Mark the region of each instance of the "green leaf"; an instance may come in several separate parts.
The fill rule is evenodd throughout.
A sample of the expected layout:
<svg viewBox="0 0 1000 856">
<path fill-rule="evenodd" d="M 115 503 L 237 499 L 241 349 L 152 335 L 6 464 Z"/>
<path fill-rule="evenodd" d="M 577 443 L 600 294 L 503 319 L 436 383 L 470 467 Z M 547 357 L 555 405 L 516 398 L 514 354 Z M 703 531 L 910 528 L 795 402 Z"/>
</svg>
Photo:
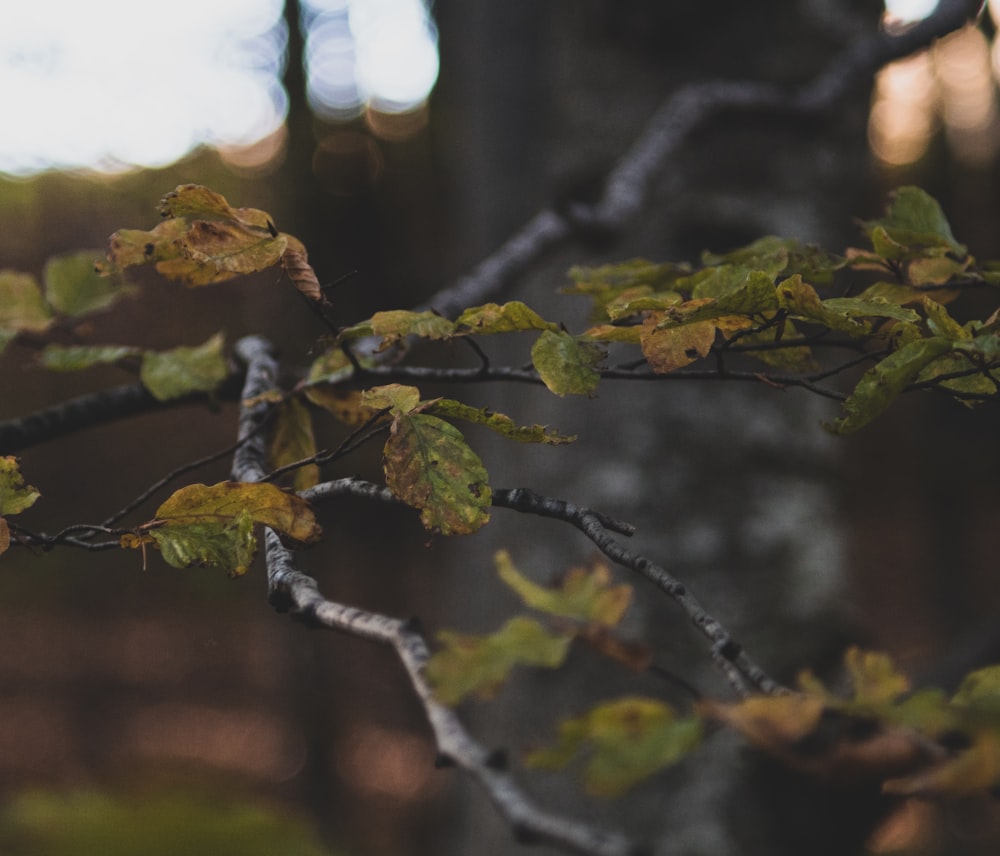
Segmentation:
<svg viewBox="0 0 1000 856">
<path fill-rule="evenodd" d="M 678 290 L 688 290 L 693 299 L 710 298 L 717 299 L 725 295 L 742 289 L 745 285 L 749 275 L 755 269 L 742 265 L 723 264 L 717 266 L 706 268 L 677 283 Z M 775 276 L 784 267 L 784 263 L 774 261 L 773 266 Z"/>
<path fill-rule="evenodd" d="M 16 514 L 22 512 L 34 504 L 40 496 L 39 490 L 26 484 L 20 471 L 17 458 L 10 456 L 0 457 L 0 515 Z"/>
<path fill-rule="evenodd" d="M 426 667 L 426 674 L 438 699 L 446 704 L 453 705 L 474 694 L 481 698 L 488 698 L 495 694 L 515 666 L 522 665 L 553 669 L 562 666 L 571 643 L 571 638 L 551 633 L 536 621 L 521 617 L 515 617 L 507 622 L 499 632 L 482 637 L 462 634 L 451 631 L 441 631 L 437 637 L 443 648 L 431 658 Z"/>
<path fill-rule="evenodd" d="M 520 301 L 513 301 L 500 305 L 493 303 L 467 309 L 454 321 L 457 332 L 468 332 L 480 335 L 537 330 L 559 330 L 558 325 L 544 320 L 533 310 Z"/>
<path fill-rule="evenodd" d="M 915 323 L 919 321 L 919 315 L 913 310 L 902 307 L 896 303 L 885 299 L 855 297 L 857 298 L 830 298 L 822 301 L 823 316 L 828 319 L 832 317 L 829 312 L 848 319 L 863 318 L 888 318 L 907 323 Z"/>
<path fill-rule="evenodd" d="M 107 308 L 127 293 L 124 281 L 117 275 L 102 276 L 95 269 L 95 261 L 102 253 L 95 250 L 54 257 L 48 260 L 43 271 L 43 278 L 47 300 L 59 313 L 74 317 Z"/>
<path fill-rule="evenodd" d="M 486 470 L 478 456 L 469 448 L 460 432 L 450 424 L 435 416 L 399 413 L 393 423 L 390 436 L 385 445 L 383 462 L 387 485 L 396 497 L 421 512 L 421 520 L 426 529 L 447 535 L 472 533 L 488 522 L 492 496 Z"/>
<path fill-rule="evenodd" d="M 378 350 L 382 351 L 409 336 L 415 336 L 431 339 L 447 339 L 455 335 L 457 324 L 431 311 L 417 312 L 402 310 L 377 312 L 369 319 L 342 330 L 338 336 L 338 341 L 350 341 L 371 336 L 380 336 L 383 340 Z"/>
<path fill-rule="evenodd" d="M 536 341 L 531 350 L 532 362 L 543 382 L 549 390 L 558 395 L 592 395 L 600 380 L 599 365 L 607 354 L 599 344 L 580 337 L 575 337 L 562 331 L 545 330 Z"/>
<path fill-rule="evenodd" d="M 151 531 L 151 535 L 167 563 L 174 567 L 210 566 L 223 568 L 233 577 L 245 574 L 256 552 L 257 542 L 253 532 L 253 519 L 247 510 L 240 510 L 232 517 L 188 523 L 172 522 Z"/>
<path fill-rule="evenodd" d="M 340 347 L 333 347 L 326 351 L 314 360 L 310 367 L 306 381 L 309 385 L 322 383 L 335 382 L 351 374 L 353 368 L 349 359 Z"/>
<path fill-rule="evenodd" d="M 631 290 L 608 302 L 605 308 L 607 316 L 610 320 L 617 322 L 637 315 L 643 312 L 663 310 L 678 306 L 684 302 L 684 297 L 677 292 L 651 292 L 644 294 L 638 294 Z"/>
<path fill-rule="evenodd" d="M 952 318 L 944 306 L 928 297 L 924 297 L 922 303 L 927 319 L 928 327 L 933 335 L 958 341 L 972 339 L 971 334 Z"/>
<path fill-rule="evenodd" d="M 509 416 L 494 412 L 486 408 L 475 408 L 457 401 L 442 398 L 427 402 L 425 412 L 482 425 L 507 438 L 520 442 L 558 445 L 573 442 L 576 437 L 562 435 L 553 429 L 542 425 L 518 426 Z"/>
<path fill-rule="evenodd" d="M 862 225 L 871 238 L 877 232 L 881 241 L 889 240 L 893 245 L 907 248 L 920 247 L 945 247 L 960 256 L 965 256 L 967 249 L 955 240 L 946 217 L 936 200 L 920 188 L 912 186 L 903 186 L 893 193 L 885 218 L 866 222 Z M 891 259 L 897 256 L 882 256 Z"/>
<path fill-rule="evenodd" d="M 952 704 L 972 708 L 982 708 L 1000 712 L 1000 665 L 994 665 L 970 672 L 963 680 L 952 700 Z"/>
<path fill-rule="evenodd" d="M 12 331 L 42 332 L 48 328 L 52 321 L 52 312 L 42 295 L 39 285 L 32 275 L 11 270 L 0 270 L 0 328 Z"/>
<path fill-rule="evenodd" d="M 573 267 L 568 274 L 574 281 L 574 285 L 563 289 L 563 293 L 589 295 L 593 300 L 594 306 L 592 316 L 595 322 L 610 320 L 607 310 L 613 302 L 628 299 L 627 294 L 636 297 L 670 291 L 674 283 L 691 274 L 691 265 L 670 263 L 654 263 L 644 259 L 633 259 L 615 264 L 598 267 Z"/>
<path fill-rule="evenodd" d="M 279 468 L 316 455 L 317 451 L 311 415 L 308 408 L 296 398 L 291 398 L 281 403 L 279 407 L 269 446 L 269 459 L 273 467 Z M 316 463 L 297 468 L 294 472 L 294 487 L 297 492 L 313 486 L 319 482 L 320 471 Z"/>
<path fill-rule="evenodd" d="M 456 324 L 448 319 L 430 311 L 418 312 L 395 310 L 374 313 L 371 322 L 374 333 L 391 341 L 396 341 L 410 335 L 432 339 L 446 339 L 454 335 Z"/>
<path fill-rule="evenodd" d="M 55 371 L 78 371 L 104 364 L 114 364 L 128 357 L 138 357 L 143 353 L 142 349 L 128 346 L 75 346 L 65 347 L 54 345 L 49 345 L 44 348 L 39 357 L 39 362 L 44 368 Z"/>
<path fill-rule="evenodd" d="M 797 273 L 810 282 L 829 283 L 832 279 L 833 273 L 844 265 L 844 260 L 812 244 L 804 244 L 797 239 L 765 236 L 742 248 L 720 255 L 704 253 L 701 262 L 706 266 L 728 263 L 765 271 L 774 278 L 781 273 L 786 277 Z"/>
<path fill-rule="evenodd" d="M 794 319 L 799 319 L 854 336 L 867 335 L 871 329 L 870 324 L 845 311 L 826 305 L 812 286 L 802 280 L 801 276 L 795 275 L 782 281 L 777 287 L 776 293 L 780 307 Z"/>
<path fill-rule="evenodd" d="M 745 277 L 742 285 L 715 298 L 700 297 L 675 307 L 667 309 L 657 326 L 664 328 L 736 316 L 748 317 L 765 315 L 778 309 L 778 300 L 774 283 L 770 276 L 760 271 L 751 271 Z M 742 328 L 750 325 L 741 322 L 728 327 Z M 728 326 L 719 322 L 718 327 Z"/>
<path fill-rule="evenodd" d="M 211 392 L 228 376 L 228 366 L 222 352 L 224 339 L 219 332 L 198 347 L 180 347 L 164 352 L 146 351 L 143 356 L 139 379 L 158 400 L 164 401 L 193 392 Z"/>
<path fill-rule="evenodd" d="M 934 337 L 908 343 L 866 372 L 844 404 L 847 415 L 835 421 L 831 427 L 834 433 L 845 434 L 857 430 L 882 413 L 903 390 L 918 377 L 922 370 L 931 362 L 952 350 L 954 346 L 951 340 L 939 337 Z"/>
<path fill-rule="evenodd" d="M 546 769 L 562 769 L 580 755 L 587 756 L 583 777 L 586 790 L 596 796 L 617 797 L 642 780 L 679 760 L 701 743 L 703 728 L 701 722 L 694 718 L 679 718 L 671 706 L 658 700 L 639 697 L 627 697 L 597 706 L 583 716 L 563 722 L 560 726 L 556 746 L 533 752 L 525 759 L 528 766 Z"/>
<path fill-rule="evenodd" d="M 530 607 L 554 616 L 595 623 L 604 627 L 614 627 L 620 622 L 630 604 L 633 592 L 632 587 L 627 585 L 612 585 L 613 579 L 609 570 L 605 564 L 598 562 L 591 569 L 574 568 L 569 571 L 558 588 L 549 588 L 538 585 L 520 573 L 514 565 L 506 550 L 497 552 L 495 559 L 498 575 Z"/>
</svg>

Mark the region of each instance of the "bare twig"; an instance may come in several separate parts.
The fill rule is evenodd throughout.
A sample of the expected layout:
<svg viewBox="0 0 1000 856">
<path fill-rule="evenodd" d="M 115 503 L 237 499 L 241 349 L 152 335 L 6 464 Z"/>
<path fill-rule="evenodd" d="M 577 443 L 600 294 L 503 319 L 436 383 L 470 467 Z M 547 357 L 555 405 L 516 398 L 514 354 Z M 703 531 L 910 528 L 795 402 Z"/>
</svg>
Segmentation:
<svg viewBox="0 0 1000 856">
<path fill-rule="evenodd" d="M 565 521 L 576 527 L 594 543 L 602 553 L 614 562 L 638 573 L 653 583 L 675 601 L 685 612 L 694 625 L 710 642 L 710 654 L 738 694 L 746 696 L 748 683 L 758 692 L 772 693 L 782 691 L 781 686 L 753 661 L 722 623 L 708 612 L 686 586 L 667 571 L 647 558 L 625 547 L 609 533 L 613 531 L 631 535 L 634 530 L 631 526 L 584 507 L 521 488 L 517 489 L 493 489 L 493 506 Z M 387 488 L 355 478 L 344 478 L 322 483 L 299 494 L 302 498 L 314 503 L 345 495 L 358 496 L 383 502 L 399 502 Z"/>
</svg>

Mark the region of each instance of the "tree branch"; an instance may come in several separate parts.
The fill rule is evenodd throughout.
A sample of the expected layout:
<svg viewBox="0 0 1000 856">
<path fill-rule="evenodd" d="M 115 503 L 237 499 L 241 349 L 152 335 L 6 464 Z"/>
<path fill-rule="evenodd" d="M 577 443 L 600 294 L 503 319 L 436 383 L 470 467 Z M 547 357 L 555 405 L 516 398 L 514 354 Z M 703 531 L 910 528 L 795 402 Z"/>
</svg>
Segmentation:
<svg viewBox="0 0 1000 856">
<path fill-rule="evenodd" d="M 501 753 L 489 751 L 471 737 L 453 711 L 436 700 L 424 673 L 430 652 L 415 620 L 405 621 L 327 600 L 320 592 L 316 581 L 297 567 L 293 553 L 282 544 L 278 534 L 269 528 L 264 530 L 269 600 L 279 611 L 289 611 L 312 626 L 333 629 L 394 648 L 423 707 L 435 737 L 440 762 L 457 765 L 481 785 L 519 838 L 551 844 L 585 856 L 635 856 L 639 851 L 626 837 L 541 810 L 526 796 L 503 766 Z M 234 455 L 232 478 L 242 481 L 259 481 L 266 477 L 266 444 L 259 429 L 271 408 L 264 402 L 240 408 L 239 433 L 240 446 Z M 269 343 L 259 337 L 248 337 L 237 342 L 237 353 L 247 364 L 242 401 L 248 401 L 273 387 L 278 367 Z M 385 499 L 388 490 L 347 478 L 335 483 L 355 493 Z M 315 488 L 302 494 L 315 498 L 323 493 Z"/>
<path fill-rule="evenodd" d="M 665 100 L 636 140 L 609 173 L 601 198 L 594 204 L 570 204 L 562 214 L 551 207 L 535 215 L 499 249 L 470 272 L 429 298 L 420 308 L 433 308 L 448 318 L 495 295 L 549 251 L 575 238 L 599 235 L 614 236 L 622 233 L 640 214 L 663 171 L 692 133 L 722 113 L 731 110 L 776 112 L 814 116 L 828 110 L 887 63 L 924 48 L 977 16 L 983 0 L 942 0 L 932 15 L 897 36 L 881 31 L 844 49 L 819 75 L 804 85 L 786 88 L 751 82 L 707 82 L 683 86 Z"/>
</svg>

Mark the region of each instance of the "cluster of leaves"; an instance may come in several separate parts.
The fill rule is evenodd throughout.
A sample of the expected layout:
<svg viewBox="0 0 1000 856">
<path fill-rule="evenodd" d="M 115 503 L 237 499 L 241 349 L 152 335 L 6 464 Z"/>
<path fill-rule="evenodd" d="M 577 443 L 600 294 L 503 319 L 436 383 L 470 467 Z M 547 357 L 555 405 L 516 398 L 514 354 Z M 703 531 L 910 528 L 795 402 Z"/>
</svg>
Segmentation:
<svg viewBox="0 0 1000 856">
<path fill-rule="evenodd" d="M 820 372 L 816 354 L 820 348 L 845 347 L 861 351 L 872 364 L 844 402 L 845 414 L 830 427 L 837 433 L 854 432 L 882 413 L 901 392 L 915 386 L 938 386 L 970 405 L 996 395 L 1000 379 L 1000 315 L 958 323 L 945 307 L 963 288 L 1000 288 L 1000 265 L 979 265 L 956 240 L 939 205 L 921 189 L 906 186 L 897 191 L 884 217 L 861 224 L 871 249 L 850 249 L 841 257 L 791 239 L 766 237 L 724 255 L 704 254 L 700 265 L 638 261 L 570 271 L 575 284 L 566 291 L 590 297 L 594 325 L 575 336 L 518 302 L 469 308 L 453 322 L 429 312 L 384 311 L 340 333 L 341 344 L 375 336 L 385 350 L 413 337 L 442 340 L 510 332 L 537 333 L 530 354 L 540 380 L 557 395 L 595 393 L 610 346 L 621 344 L 639 347 L 645 365 L 655 374 L 673 373 L 706 358 L 739 354 L 787 375 L 758 374 L 763 381 L 782 384 L 838 371 Z M 822 297 L 820 292 L 846 279 L 839 295 Z M 322 371 L 315 371 L 314 382 L 323 380 Z"/>
<path fill-rule="evenodd" d="M 751 745 L 796 770 L 839 785 L 878 782 L 886 793 L 909 796 L 951 796 L 992 789 L 1000 785 L 1000 665 L 970 673 L 953 696 L 934 688 L 911 691 L 910 681 L 885 654 L 850 648 L 844 656 L 845 695 L 834 694 L 808 670 L 799 675 L 797 692 L 752 696 L 734 704 L 700 697 L 686 715 L 659 698 L 635 695 L 602 701 L 579 716 L 560 722 L 555 744 L 526 754 L 526 765 L 540 769 L 562 769 L 582 759 L 581 779 L 589 794 L 615 797 L 691 753 L 720 724 L 735 730 Z M 441 647 L 426 670 L 439 699 L 453 705 L 471 697 L 490 699 L 518 666 L 552 669 L 563 667 L 572 641 L 580 640 L 638 672 L 647 669 L 653 659 L 647 648 L 614 635 L 632 598 L 632 587 L 614 583 L 605 565 L 572 569 L 557 586 L 543 588 L 521 574 L 504 551 L 495 557 L 499 576 L 530 608 L 548 617 L 548 625 L 526 615 L 512 618 L 497 632 L 480 637 L 443 630 L 438 637 Z"/>
</svg>

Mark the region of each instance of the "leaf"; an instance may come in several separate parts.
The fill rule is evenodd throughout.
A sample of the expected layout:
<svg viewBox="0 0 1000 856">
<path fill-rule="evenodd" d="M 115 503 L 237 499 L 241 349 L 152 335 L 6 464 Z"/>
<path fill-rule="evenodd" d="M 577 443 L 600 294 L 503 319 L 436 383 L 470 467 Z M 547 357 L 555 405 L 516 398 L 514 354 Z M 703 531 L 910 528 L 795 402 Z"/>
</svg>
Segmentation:
<svg viewBox="0 0 1000 856">
<path fill-rule="evenodd" d="M 10 548 L 10 532 L 8 522 L 2 517 L 0 517 L 0 556 Z"/>
<path fill-rule="evenodd" d="M 249 227 L 265 230 L 273 229 L 269 215 L 263 211 L 248 208 L 236 209 L 232 208 L 223 196 L 203 186 L 192 184 L 180 185 L 161 199 L 158 208 L 160 215 L 165 219 L 179 218 L 209 220 L 230 220 Z"/>
<path fill-rule="evenodd" d="M 452 706 L 472 694 L 484 699 L 492 697 L 507 678 L 514 666 L 523 665 L 554 669 L 563 664 L 572 640 L 562 635 L 552 634 L 536 621 L 521 617 L 515 617 L 507 622 L 499 632 L 483 637 L 462 634 L 451 631 L 440 631 L 438 639 L 443 648 L 430 659 L 426 667 L 426 674 L 438 699 Z"/>
<path fill-rule="evenodd" d="M 268 483 L 223 482 L 213 485 L 195 484 L 180 489 L 170 496 L 157 510 L 155 519 L 147 526 L 148 532 L 138 536 L 123 536 L 120 542 L 123 547 L 139 548 L 151 538 L 161 551 L 165 560 L 174 567 L 205 566 L 221 567 L 234 577 L 245 573 L 256 551 L 257 542 L 253 532 L 254 524 L 266 525 L 297 542 L 308 543 L 318 540 L 322 533 L 307 502 Z"/>
<path fill-rule="evenodd" d="M 904 389 L 917 378 L 921 371 L 930 363 L 953 349 L 953 342 L 939 336 L 908 343 L 867 371 L 844 403 L 846 415 L 835 421 L 831 427 L 833 433 L 844 434 L 856 431 L 881 414 Z"/>
<path fill-rule="evenodd" d="M 267 214 L 253 209 L 234 209 L 217 193 L 196 185 L 183 185 L 162 199 L 159 210 L 165 219 L 152 230 L 119 230 L 109 240 L 107 256 L 109 263 L 102 268 L 105 273 L 132 266 L 153 263 L 162 275 L 193 285 L 204 285 L 223 281 L 239 275 L 266 269 L 280 262 L 287 251 L 303 254 L 302 259 L 293 258 L 289 266 L 293 268 L 305 261 L 302 244 L 290 236 L 278 233 Z M 300 288 L 306 273 L 293 270 L 289 274 Z"/>
<path fill-rule="evenodd" d="M 798 274 L 810 282 L 826 283 L 831 281 L 834 272 L 844 266 L 844 260 L 812 244 L 804 244 L 797 239 L 766 236 L 754 241 L 748 245 L 721 255 L 703 254 L 702 263 L 707 266 L 728 263 L 766 271 L 774 277 L 780 274 L 787 276 Z"/>
<path fill-rule="evenodd" d="M 145 351 L 139 376 L 142 382 L 157 400 L 164 401 L 193 392 L 212 392 L 228 375 L 228 365 L 222 353 L 224 340 L 222 333 L 217 333 L 200 346 L 192 347 L 180 347 L 164 352 Z"/>
<path fill-rule="evenodd" d="M 277 264 L 284 256 L 288 243 L 287 236 L 273 236 L 268 232 L 248 229 L 240 224 L 226 221 L 197 221 L 190 223 L 180 238 L 175 240 L 179 255 L 158 262 L 155 267 L 161 274 L 193 286 L 218 283 L 239 275 L 264 270 Z"/>
<path fill-rule="evenodd" d="M 781 282 L 777 287 L 776 292 L 779 304 L 791 317 L 820 325 L 829 329 L 847 333 L 853 336 L 867 335 L 871 329 L 871 325 L 853 316 L 846 311 L 840 311 L 825 304 L 812 286 L 804 282 L 800 276 L 796 275 Z"/>
<path fill-rule="evenodd" d="M 946 762 L 921 769 L 913 775 L 892 779 L 883 783 L 883 792 L 897 795 L 935 797 L 952 797 L 966 795 L 992 788 L 1000 781 L 1000 734 L 987 728 L 976 731 L 971 747 Z"/>
<path fill-rule="evenodd" d="M 325 305 L 329 305 L 313 268 L 309 263 L 304 248 L 300 250 L 289 247 L 281 254 L 280 261 L 286 273 L 299 292 L 309 299 Z"/>
<path fill-rule="evenodd" d="M 49 258 L 43 272 L 46 297 L 50 305 L 62 314 L 75 317 L 107 308 L 128 292 L 123 280 L 117 276 L 102 276 L 95 269 L 95 260 L 102 254 L 98 249 Z"/>
<path fill-rule="evenodd" d="M 673 294 L 677 303 L 682 299 L 678 293 L 670 289 L 673 283 L 691 273 L 690 264 L 654 263 L 644 259 L 633 259 L 620 263 L 593 268 L 575 267 L 568 272 L 575 285 L 562 289 L 563 293 L 588 295 L 593 299 L 592 320 L 596 322 L 611 320 L 614 304 L 649 295 L 669 299 L 668 295 Z"/>
<path fill-rule="evenodd" d="M 692 718 L 679 718 L 670 706 L 657 700 L 639 697 L 627 697 L 597 706 L 581 717 L 560 723 L 556 746 L 532 752 L 526 759 L 527 766 L 546 769 L 562 769 L 580 755 L 587 756 L 583 777 L 586 790 L 593 795 L 609 797 L 619 796 L 643 779 L 674 763 L 700 744 L 702 737 L 702 726 L 699 720 Z"/>
<path fill-rule="evenodd" d="M 687 365 L 708 354 L 715 342 L 717 327 L 714 321 L 703 321 L 666 329 L 658 327 L 658 319 L 653 315 L 643 323 L 641 330 L 641 343 L 643 354 L 654 372 L 661 374 L 670 372 Z"/>
<path fill-rule="evenodd" d="M 19 470 L 18 459 L 12 456 L 0 457 L 0 515 L 4 516 L 20 513 L 33 505 L 41 495 L 36 488 L 25 484 L 23 477 Z"/>
<path fill-rule="evenodd" d="M 54 345 L 49 345 L 44 348 L 39 357 L 39 362 L 44 368 L 55 371 L 78 371 L 104 364 L 114 364 L 129 357 L 137 357 L 143 354 L 142 349 L 128 346 L 75 346 L 65 347 Z"/>
<path fill-rule="evenodd" d="M 0 270 L 0 328 L 13 331 L 41 332 L 47 329 L 52 321 L 52 312 L 43 297 L 37 282 L 30 274 L 9 270 Z"/>
<path fill-rule="evenodd" d="M 558 325 L 544 320 L 533 310 L 520 301 L 512 301 L 501 305 L 491 303 L 466 309 L 454 322 L 454 329 L 460 333 L 465 332 L 482 335 L 535 330 L 554 331 L 559 329 Z"/>
<path fill-rule="evenodd" d="M 307 407 L 296 398 L 290 398 L 282 403 L 279 407 L 269 446 L 269 460 L 276 469 L 314 456 L 317 452 L 311 415 Z M 319 482 L 320 470 L 316 464 L 309 464 L 298 468 L 294 472 L 294 487 L 297 492 L 313 486 Z"/>
<path fill-rule="evenodd" d="M 792 746 L 805 738 L 817 729 L 825 708 L 823 699 L 812 696 L 793 694 L 775 696 L 753 696 L 735 704 L 728 705 L 710 701 L 703 702 L 702 707 L 705 713 L 731 726 L 754 746 L 780 756 L 789 752 Z"/>
<path fill-rule="evenodd" d="M 442 419 L 431 415 L 398 413 L 384 448 L 383 462 L 387 485 L 396 497 L 421 512 L 421 521 L 428 530 L 447 535 L 473 533 L 488 521 L 492 495 L 486 470 L 478 456 L 469 448 L 460 432 Z"/>
<path fill-rule="evenodd" d="M 397 310 L 395 311 L 379 312 L 372 316 L 371 323 L 374 334 L 389 338 L 394 341 L 411 335 L 432 339 L 448 339 L 454 334 L 457 324 L 431 311 L 415 312 Z"/>
<path fill-rule="evenodd" d="M 721 330 L 740 329 L 751 326 L 748 322 L 749 317 L 768 315 L 778 308 L 778 301 L 773 280 L 763 272 L 751 271 L 741 286 L 716 298 L 700 297 L 667 309 L 658 322 L 658 326 L 664 328 L 710 320 L 714 320 Z M 728 320 L 729 316 L 737 316 L 732 322 Z"/>
<path fill-rule="evenodd" d="M 881 228 L 890 241 L 905 247 L 945 247 L 960 256 L 965 256 L 967 249 L 955 240 L 946 217 L 936 200 L 920 188 L 912 186 L 904 186 L 895 191 L 884 218 L 862 223 L 869 236 Z"/>
<path fill-rule="evenodd" d="M 635 288 L 618 296 L 606 304 L 605 309 L 608 318 L 615 322 L 635 317 L 644 312 L 668 309 L 684 303 L 684 297 L 677 292 L 651 292 L 639 293 Z"/>
<path fill-rule="evenodd" d="M 248 483 L 227 481 L 212 485 L 196 484 L 181 488 L 170 496 L 157 510 L 155 518 L 165 526 L 152 532 L 161 531 L 164 527 L 197 523 L 227 522 L 246 512 L 254 523 L 265 525 L 300 543 L 312 543 L 319 539 L 322 532 L 308 503 L 270 483 Z"/>
<path fill-rule="evenodd" d="M 405 415 L 416 410 L 420 403 L 420 391 L 416 387 L 398 384 L 390 384 L 365 390 L 362 394 L 361 403 L 374 411 L 389 409 L 393 416 Z"/>
<path fill-rule="evenodd" d="M 572 436 L 561 435 L 558 431 L 542 425 L 518 426 L 509 416 L 494 412 L 486 408 L 475 408 L 457 401 L 441 398 L 427 403 L 426 412 L 454 419 L 460 419 L 484 426 L 506 438 L 520 442 L 559 445 L 573 442 L 576 438 Z"/>
<path fill-rule="evenodd" d="M 600 381 L 598 367 L 607 354 L 599 344 L 580 337 L 575 337 L 562 331 L 544 330 L 534 344 L 531 351 L 533 365 L 547 388 L 557 395 L 591 395 Z"/>
<path fill-rule="evenodd" d="M 855 701 L 874 705 L 889 704 L 910 690 L 910 680 L 897 670 L 891 658 L 886 654 L 879 652 L 863 651 L 856 647 L 851 647 L 845 654 L 844 663 L 851 680 Z"/>
<path fill-rule="evenodd" d="M 933 335 L 954 340 L 967 340 L 972 338 L 971 334 L 950 316 L 947 310 L 942 305 L 928 297 L 924 297 L 921 302 L 927 318 L 927 325 Z"/>
<path fill-rule="evenodd" d="M 349 390 L 326 385 L 312 385 L 305 387 L 304 392 L 309 401 L 315 405 L 328 411 L 341 422 L 353 427 L 361 426 L 378 413 L 377 409 L 363 403 L 363 392 L 359 390 Z"/>
<path fill-rule="evenodd" d="M 822 301 L 821 306 L 825 317 L 829 318 L 828 311 L 849 319 L 860 318 L 888 318 L 907 323 L 915 323 L 920 320 L 918 314 L 911 309 L 904 308 L 893 302 L 887 300 L 875 298 L 868 299 L 858 298 L 830 298 Z"/>
<path fill-rule="evenodd" d="M 352 373 L 353 369 L 351 362 L 341 348 L 334 347 L 329 349 L 313 361 L 306 380 L 306 384 L 333 383 Z"/>
<path fill-rule="evenodd" d="M 607 324 L 603 324 L 591 328 L 584 333 L 582 337 L 604 342 L 616 342 L 639 345 L 641 341 L 641 328 L 637 325 L 631 325 L 623 326 Z"/>
<path fill-rule="evenodd" d="M 150 532 L 167 563 L 174 567 L 211 566 L 224 568 L 231 576 L 241 576 L 247 571 L 256 551 L 257 543 L 253 531 L 253 519 L 246 510 L 241 510 L 232 517 L 189 523 L 171 523 Z"/>
<path fill-rule="evenodd" d="M 343 330 L 338 336 L 338 342 L 371 336 L 380 336 L 383 340 L 378 350 L 382 351 L 409 336 L 415 336 L 431 339 L 448 339 L 456 334 L 456 323 L 430 311 L 417 312 L 402 310 L 377 312 L 368 320 Z"/>
<path fill-rule="evenodd" d="M 952 700 L 953 704 L 966 708 L 975 708 L 991 710 L 1000 712 L 1000 665 L 995 665 L 976 670 L 966 675 Z"/>
<path fill-rule="evenodd" d="M 595 562 L 591 569 L 574 568 L 569 571 L 558 588 L 549 588 L 538 585 L 521 574 L 514 565 L 507 551 L 499 551 L 495 557 L 498 575 L 529 607 L 555 616 L 593 623 L 609 628 L 617 625 L 621 620 L 631 601 L 633 590 L 629 585 L 612 585 L 612 577 L 607 566 L 601 562 Z"/>
<path fill-rule="evenodd" d="M 814 371 L 819 367 L 808 346 L 783 345 L 775 348 L 748 351 L 747 356 L 773 367 L 786 371 Z M 739 340 L 741 345 L 749 345 L 770 343 L 779 344 L 795 338 L 799 335 L 798 331 L 792 321 L 786 319 L 779 324 L 765 328 L 757 332 L 748 333 Z"/>
</svg>

